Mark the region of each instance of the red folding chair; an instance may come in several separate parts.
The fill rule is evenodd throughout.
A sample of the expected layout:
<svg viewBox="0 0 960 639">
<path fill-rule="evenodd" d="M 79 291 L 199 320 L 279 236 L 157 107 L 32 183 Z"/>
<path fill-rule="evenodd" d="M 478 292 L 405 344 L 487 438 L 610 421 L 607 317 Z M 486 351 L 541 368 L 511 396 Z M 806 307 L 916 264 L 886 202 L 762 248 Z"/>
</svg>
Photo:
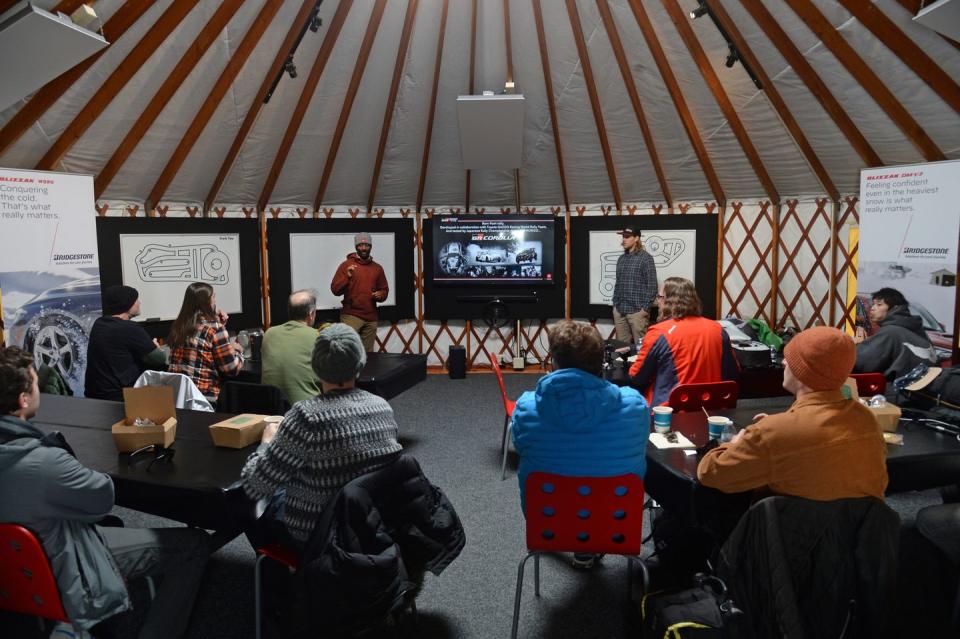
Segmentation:
<svg viewBox="0 0 960 639">
<path fill-rule="evenodd" d="M 673 388 L 668 399 L 668 405 L 678 412 L 698 411 L 702 409 L 719 409 L 736 408 L 739 392 L 738 384 L 733 381 L 722 381 L 722 382 L 688 384 L 679 385 Z"/>
<path fill-rule="evenodd" d="M 501 468 L 501 479 L 505 480 L 505 473 L 507 454 L 508 451 L 507 442 L 510 421 L 517 402 L 508 398 L 501 369 L 496 357 L 494 354 L 488 351 L 488 355 L 499 385 L 503 402 L 505 414 L 503 425 L 501 448 L 502 463 Z"/>
<path fill-rule="evenodd" d="M 868 399 L 873 396 L 879 394 L 884 394 L 887 381 L 885 377 L 882 373 L 863 373 L 859 374 L 852 374 L 851 376 L 856 382 L 858 395 Z"/>
<path fill-rule="evenodd" d="M 255 633 L 256 639 L 261 639 L 262 631 L 261 570 L 261 564 L 266 558 L 284 564 L 292 573 L 297 570 L 299 563 L 299 558 L 296 553 L 278 544 L 274 543 L 256 549 L 257 558 L 255 564 Z"/>
<path fill-rule="evenodd" d="M 68 623 L 70 621 L 64 610 L 58 588 L 47 557 L 39 540 L 30 530 L 18 524 L 0 524 L 0 609 Z"/>
<path fill-rule="evenodd" d="M 644 593 L 649 585 L 649 574 L 640 556 L 642 543 L 642 518 L 644 507 L 644 482 L 633 473 L 612 477 L 568 477 L 535 471 L 528 476 L 525 486 L 526 543 L 528 552 L 519 564 L 511 638 L 516 639 L 525 563 L 534 556 L 534 574 L 535 596 L 540 597 L 539 574 L 539 556 L 546 552 L 568 552 L 596 554 L 624 555 L 628 560 L 628 597 L 632 597 L 632 577 L 633 559 L 638 560 L 642 571 Z"/>
</svg>

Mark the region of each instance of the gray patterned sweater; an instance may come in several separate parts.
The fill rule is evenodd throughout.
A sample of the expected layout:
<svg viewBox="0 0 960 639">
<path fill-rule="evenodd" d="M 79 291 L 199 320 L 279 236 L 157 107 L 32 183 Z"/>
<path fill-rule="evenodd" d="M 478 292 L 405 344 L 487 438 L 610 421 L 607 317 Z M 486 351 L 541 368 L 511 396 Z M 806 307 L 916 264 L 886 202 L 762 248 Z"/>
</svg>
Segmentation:
<svg viewBox="0 0 960 639">
<path fill-rule="evenodd" d="M 306 541 L 327 501 L 333 498 L 345 484 L 354 478 L 386 465 L 403 450 L 397 439 L 397 427 L 392 409 L 386 400 L 361 389 L 352 389 L 345 391 L 335 391 L 299 402 L 286 414 L 273 441 L 267 445 L 263 445 L 249 457 L 241 473 L 244 490 L 249 497 L 256 499 L 271 496 L 281 487 L 286 488 L 284 522 L 289 533 L 297 540 Z"/>
</svg>

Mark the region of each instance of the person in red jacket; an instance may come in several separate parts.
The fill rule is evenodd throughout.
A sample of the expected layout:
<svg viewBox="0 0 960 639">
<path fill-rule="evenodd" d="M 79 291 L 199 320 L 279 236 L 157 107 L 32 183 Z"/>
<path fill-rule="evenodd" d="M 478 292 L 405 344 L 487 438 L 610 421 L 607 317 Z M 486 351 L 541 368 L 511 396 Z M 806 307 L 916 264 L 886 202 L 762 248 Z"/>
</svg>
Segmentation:
<svg viewBox="0 0 960 639">
<path fill-rule="evenodd" d="M 341 312 L 341 322 L 356 330 L 360 336 L 365 350 L 370 353 L 374 348 L 378 322 L 377 303 L 386 300 L 389 290 L 387 281 L 383 268 L 371 258 L 372 240 L 369 233 L 362 232 L 355 235 L 355 244 L 356 252 L 350 253 L 337 269 L 331 283 L 331 290 L 334 295 L 343 295 L 343 304 Z"/>
<path fill-rule="evenodd" d="M 718 382 L 737 379 L 739 371 L 728 336 L 717 322 L 701 316 L 702 305 L 692 280 L 671 276 L 663 282 L 658 298 L 660 310 L 658 323 L 650 327 L 643 339 L 641 350 L 629 371 L 632 386 L 646 392 L 650 406 L 667 404 L 671 389 L 681 384 Z"/>
</svg>

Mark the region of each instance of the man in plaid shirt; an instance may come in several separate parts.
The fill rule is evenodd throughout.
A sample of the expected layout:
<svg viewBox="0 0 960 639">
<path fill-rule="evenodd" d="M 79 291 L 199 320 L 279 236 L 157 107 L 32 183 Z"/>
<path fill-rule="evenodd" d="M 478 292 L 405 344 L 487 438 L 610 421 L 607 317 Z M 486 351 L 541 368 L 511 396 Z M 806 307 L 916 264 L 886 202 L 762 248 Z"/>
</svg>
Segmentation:
<svg viewBox="0 0 960 639">
<path fill-rule="evenodd" d="M 646 332 L 649 324 L 649 308 L 657 298 L 658 284 L 655 264 L 651 255 L 644 250 L 641 242 L 640 231 L 634 227 L 627 227 L 618 233 L 622 238 L 623 255 L 618 258 L 616 269 L 616 278 L 612 301 L 613 313 L 617 339 L 631 344 L 639 342 Z"/>
</svg>

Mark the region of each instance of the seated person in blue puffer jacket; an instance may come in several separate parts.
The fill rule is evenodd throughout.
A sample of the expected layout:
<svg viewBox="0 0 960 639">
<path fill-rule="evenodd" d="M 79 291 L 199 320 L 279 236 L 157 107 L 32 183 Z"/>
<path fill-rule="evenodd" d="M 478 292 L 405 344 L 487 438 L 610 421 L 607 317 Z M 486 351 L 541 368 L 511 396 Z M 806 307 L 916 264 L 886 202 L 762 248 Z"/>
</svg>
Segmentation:
<svg viewBox="0 0 960 639">
<path fill-rule="evenodd" d="M 535 391 L 527 391 L 518 399 L 512 418 L 513 443 L 520 457 L 518 476 L 522 504 L 527 476 L 532 472 L 539 471 L 569 476 L 587 476 L 602 477 L 633 473 L 642 478 L 645 472 L 645 451 L 649 433 L 649 408 L 643 396 L 634 388 L 617 386 L 602 379 L 602 369 L 604 344 L 596 328 L 588 324 L 564 320 L 549 330 L 549 342 L 555 370 L 539 380 Z"/>
</svg>

